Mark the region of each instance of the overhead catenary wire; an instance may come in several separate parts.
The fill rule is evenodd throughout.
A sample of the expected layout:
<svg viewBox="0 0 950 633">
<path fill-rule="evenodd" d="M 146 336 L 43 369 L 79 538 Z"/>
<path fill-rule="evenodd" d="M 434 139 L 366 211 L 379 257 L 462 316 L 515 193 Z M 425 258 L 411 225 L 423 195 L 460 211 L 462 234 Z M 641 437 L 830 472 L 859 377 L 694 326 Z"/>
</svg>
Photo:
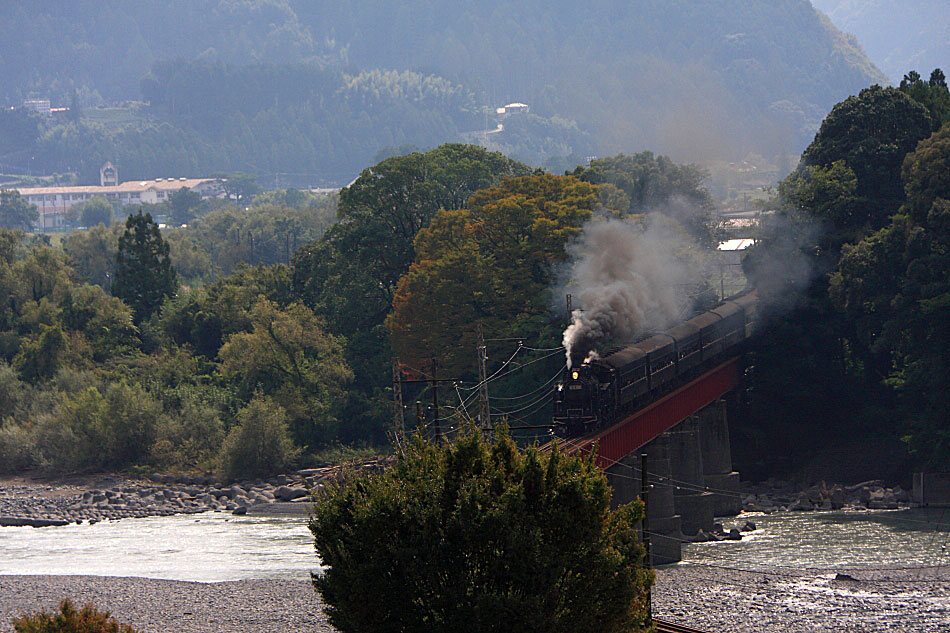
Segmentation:
<svg viewBox="0 0 950 633">
<path fill-rule="evenodd" d="M 539 403 L 535 408 L 528 412 L 523 414 L 520 416 L 509 421 L 509 423 L 515 423 L 520 422 L 524 420 L 533 415 L 544 408 L 550 404 L 550 399 L 547 399 Z"/>
<path fill-rule="evenodd" d="M 543 384 L 530 392 L 516 396 L 509 397 L 492 395 L 492 400 L 496 401 L 500 400 L 505 401 L 522 400 L 533 396 L 551 384 L 563 374 L 560 368 L 552 377 Z"/>
<path fill-rule="evenodd" d="M 519 345 L 511 356 L 490 376 L 485 379 L 485 381 L 480 381 L 472 387 L 461 387 L 464 389 L 469 390 L 473 390 L 477 389 L 483 385 L 490 382 L 497 377 L 500 372 L 511 363 L 524 347 L 519 341 Z"/>
<path fill-rule="evenodd" d="M 509 375 L 526 367 L 551 357 L 560 352 L 555 351 L 523 364 L 500 375 L 493 377 L 493 379 L 497 380 Z"/>
<path fill-rule="evenodd" d="M 494 417 L 501 417 L 521 412 L 530 408 L 539 402 L 548 398 L 554 393 L 554 389 L 549 389 L 535 399 L 527 404 L 518 407 L 518 408 L 510 410 L 496 409 L 497 412 L 490 414 Z"/>
</svg>

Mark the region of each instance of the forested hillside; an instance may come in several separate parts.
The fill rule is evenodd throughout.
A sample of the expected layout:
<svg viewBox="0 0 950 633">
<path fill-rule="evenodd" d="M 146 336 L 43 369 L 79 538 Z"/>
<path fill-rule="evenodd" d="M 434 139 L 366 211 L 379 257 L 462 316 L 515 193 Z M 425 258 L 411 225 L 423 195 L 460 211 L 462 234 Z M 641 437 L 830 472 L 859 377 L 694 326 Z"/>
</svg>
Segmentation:
<svg viewBox="0 0 950 633">
<path fill-rule="evenodd" d="M 717 157 L 754 146 L 768 156 L 785 147 L 804 148 L 831 104 L 884 77 L 853 42 L 843 36 L 805 0 L 725 0 L 714 3 L 661 0 L 575 2 L 530 0 L 516 3 L 416 0 L 380 6 L 346 0 L 339 2 L 300 3 L 296 12 L 318 40 L 332 39 L 348 62 L 361 66 L 384 62 L 397 67 L 426 67 L 483 89 L 500 101 L 517 99 L 533 105 L 538 112 L 572 117 L 594 133 L 602 153 L 653 147 L 682 159 Z"/>
<path fill-rule="evenodd" d="M 740 157 L 753 150 L 766 157 L 802 150 L 832 103 L 884 78 L 857 46 L 805 0 L 726 0 L 716 3 L 599 0 L 582 4 L 533 0 L 518 3 L 411 0 L 399 4 L 289 0 L 171 0 L 160 3 L 134 1 L 115 4 L 74 0 L 35 4 L 7 3 L 0 7 L 0 77 L 5 87 L 2 104 L 18 106 L 27 97 L 47 97 L 64 106 L 74 101 L 86 109 L 82 125 L 40 130 L 39 163 L 26 166 L 33 172 L 75 171 L 90 179 L 90 164 L 107 155 L 118 161 L 128 177 L 241 169 L 272 177 L 278 172 L 309 172 L 338 182 L 390 145 L 431 146 L 495 124 L 487 115 L 504 102 L 523 101 L 531 106 L 530 118 L 507 120 L 503 132 L 480 140 L 519 159 L 541 164 L 553 158 L 652 149 L 685 161 Z M 152 105 L 106 116 L 91 107 L 142 98 Z M 33 147 L 2 145 L 0 160 L 21 167 Z"/>
<path fill-rule="evenodd" d="M 913 69 L 923 72 L 936 67 L 946 67 L 950 56 L 950 4 L 942 0 L 909 0 L 901 2 L 890 0 L 813 0 L 814 6 L 827 14 L 839 28 L 856 36 L 869 56 L 889 77 L 895 85 L 908 70 Z"/>
<path fill-rule="evenodd" d="M 283 184 L 346 184 L 382 148 L 407 144 L 436 145 L 443 139 L 457 137 L 459 131 L 477 124 L 473 95 L 468 90 L 437 77 L 410 72 L 366 72 L 353 75 L 315 65 L 253 65 L 239 67 L 210 62 L 158 62 L 141 83 L 147 103 L 126 110 L 127 121 L 96 121 L 91 111 L 77 123 L 33 117 L 33 126 L 0 151 L 14 165 L 23 163 L 25 156 L 32 157 L 32 170 L 44 173 L 76 172 L 82 182 L 98 182 L 98 169 L 106 159 L 116 163 L 123 179 L 145 179 L 159 174 L 172 176 L 241 171 L 257 174 L 267 184 L 283 174 Z M 0 125 L 15 113 L 0 113 Z"/>
</svg>

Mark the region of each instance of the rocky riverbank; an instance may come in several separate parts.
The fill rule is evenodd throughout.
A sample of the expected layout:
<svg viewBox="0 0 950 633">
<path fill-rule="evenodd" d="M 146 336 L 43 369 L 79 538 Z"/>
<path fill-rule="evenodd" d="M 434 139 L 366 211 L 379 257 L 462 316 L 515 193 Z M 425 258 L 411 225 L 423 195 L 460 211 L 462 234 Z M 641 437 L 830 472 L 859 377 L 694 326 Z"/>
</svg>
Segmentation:
<svg viewBox="0 0 950 633">
<path fill-rule="evenodd" d="M 759 484 L 743 484 L 742 497 L 743 510 L 747 512 L 760 512 L 768 514 L 789 511 L 838 510 L 897 509 L 910 506 L 911 494 L 898 486 L 887 488 L 882 480 L 873 480 L 851 485 L 820 483 L 803 489 L 788 482 L 772 480 Z"/>
<path fill-rule="evenodd" d="M 361 471 L 377 471 L 385 467 L 385 460 L 371 460 L 360 464 L 305 470 L 269 479 L 226 484 L 208 476 L 154 475 L 147 479 L 132 479 L 109 475 L 50 480 L 21 478 L 0 479 L 0 526 L 27 526 L 42 527 L 127 518 L 217 511 L 285 514 L 294 510 L 285 504 L 308 504 L 311 493 L 318 494 L 328 483 L 341 481 L 349 473 Z M 909 506 L 910 494 L 899 487 L 887 488 L 880 479 L 849 486 L 823 483 L 802 489 L 786 482 L 771 480 L 760 484 L 742 484 L 743 511 L 767 513 L 793 511 L 896 509 Z M 740 524 L 737 529 L 715 531 L 696 535 L 694 541 L 738 539 L 741 531 L 754 530 L 754 525 Z"/>
<path fill-rule="evenodd" d="M 869 633 L 904 631 L 935 633 L 950 629 L 950 570 L 883 570 L 851 573 L 851 579 L 837 579 L 834 571 L 794 572 L 784 569 L 750 572 L 682 565 L 658 570 L 653 596 L 655 616 L 715 633 L 850 631 Z M 322 612 L 322 603 L 307 581 L 255 580 L 221 583 L 197 583 L 131 578 L 67 576 L 0 576 L 0 633 L 12 632 L 11 619 L 29 611 L 53 609 L 66 596 L 81 604 L 91 602 L 144 633 L 280 633 L 305 630 L 329 633 L 333 631 Z"/>
<path fill-rule="evenodd" d="M 0 480 L 0 526 L 24 526 L 43 527 L 136 517 L 190 514 L 216 510 L 243 514 L 249 512 L 264 512 L 272 505 L 276 512 L 287 513 L 286 503 L 308 504 L 311 493 L 318 494 L 328 484 L 345 478 L 350 472 L 376 470 L 384 466 L 375 460 L 356 465 L 306 470 L 265 480 L 244 481 L 227 485 L 212 477 L 156 475 L 146 479 L 130 479 L 107 475 L 62 479 L 46 481 L 20 477 Z"/>
</svg>

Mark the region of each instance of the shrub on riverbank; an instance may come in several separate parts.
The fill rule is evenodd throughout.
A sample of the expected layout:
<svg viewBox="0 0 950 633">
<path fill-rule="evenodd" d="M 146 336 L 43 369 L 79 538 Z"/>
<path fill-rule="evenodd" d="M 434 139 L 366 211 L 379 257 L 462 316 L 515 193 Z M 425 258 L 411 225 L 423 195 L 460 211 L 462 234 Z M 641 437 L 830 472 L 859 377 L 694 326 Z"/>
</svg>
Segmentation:
<svg viewBox="0 0 950 633">
<path fill-rule="evenodd" d="M 264 477 L 281 472 L 288 468 L 298 453 L 292 442 L 288 428 L 286 413 L 282 407 L 266 396 L 257 395 L 248 405 L 237 414 L 238 425 L 231 430 L 224 442 L 221 453 L 221 474 L 227 479 Z"/>
<path fill-rule="evenodd" d="M 531 449 L 521 453 L 505 433 L 491 444 L 472 431 L 444 449 L 415 438 L 393 468 L 381 474 L 358 476 L 318 501 L 310 526 L 318 553 L 327 570 L 313 581 L 328 606 L 329 621 L 342 633 L 410 630 L 453 633 L 512 630 L 617 632 L 646 629 L 647 593 L 655 577 L 644 565 L 644 550 L 637 539 L 635 525 L 642 518 L 643 504 L 635 503 L 610 511 L 610 494 L 605 475 L 589 460 Z M 366 596 L 373 596 L 373 608 L 367 608 Z"/>
<path fill-rule="evenodd" d="M 14 631 L 18 633 L 137 633 L 135 629 L 128 625 L 120 624 L 107 612 L 98 611 L 90 603 L 78 611 L 69 599 L 65 599 L 60 604 L 60 612 L 53 614 L 42 612 L 24 616 L 13 621 Z"/>
</svg>

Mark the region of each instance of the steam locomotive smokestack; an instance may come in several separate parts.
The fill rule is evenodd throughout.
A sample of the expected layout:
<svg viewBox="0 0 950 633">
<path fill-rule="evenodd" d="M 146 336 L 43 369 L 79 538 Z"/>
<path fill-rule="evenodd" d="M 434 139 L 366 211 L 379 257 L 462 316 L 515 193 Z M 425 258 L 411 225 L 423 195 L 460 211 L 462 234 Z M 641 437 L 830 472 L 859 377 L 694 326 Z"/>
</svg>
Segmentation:
<svg viewBox="0 0 950 633">
<path fill-rule="evenodd" d="M 572 322 L 564 332 L 563 339 L 569 367 L 582 362 L 600 345 L 614 337 L 631 338 L 651 328 L 663 328 L 682 314 L 687 306 L 684 288 L 689 273 L 673 254 L 684 245 L 663 227 L 649 226 L 644 230 L 618 220 L 592 220 L 587 223 L 579 239 L 568 248 L 573 261 L 569 282 L 580 290 L 574 290 L 574 297 L 584 309 L 572 311 Z"/>
</svg>

